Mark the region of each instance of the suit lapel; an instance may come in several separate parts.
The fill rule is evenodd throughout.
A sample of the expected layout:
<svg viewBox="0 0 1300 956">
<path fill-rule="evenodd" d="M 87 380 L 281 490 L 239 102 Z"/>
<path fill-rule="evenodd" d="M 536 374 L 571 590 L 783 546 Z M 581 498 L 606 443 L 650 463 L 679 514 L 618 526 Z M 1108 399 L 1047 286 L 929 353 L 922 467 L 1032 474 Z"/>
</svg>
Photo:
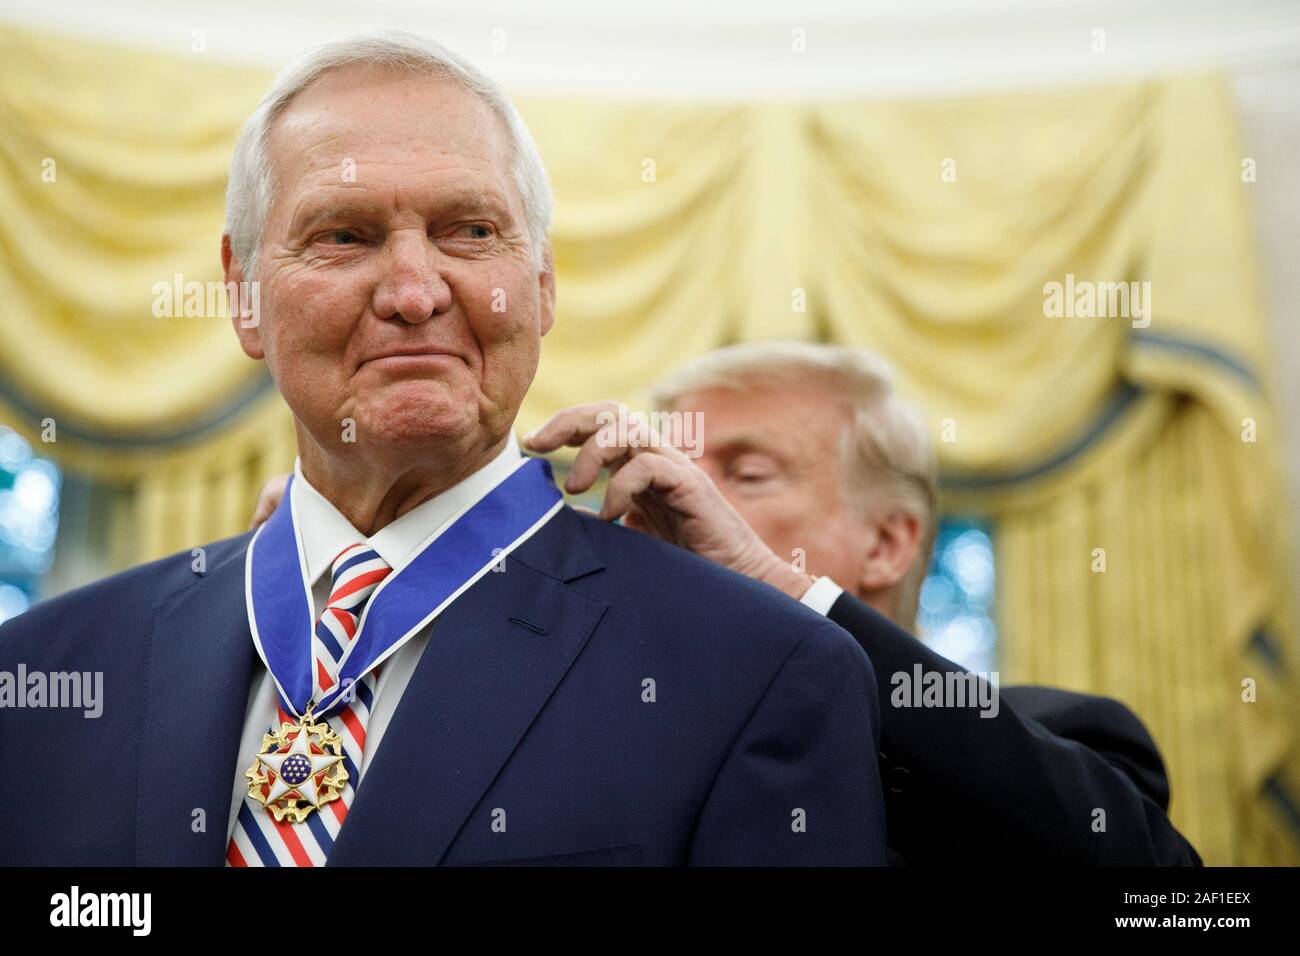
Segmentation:
<svg viewBox="0 0 1300 956">
<path fill-rule="evenodd" d="M 462 827 L 581 652 L 607 605 L 567 585 L 566 581 L 601 568 L 580 526 L 581 519 L 565 508 L 507 560 L 504 572 L 488 572 L 440 616 L 377 752 L 373 756 L 328 861 L 330 865 L 431 865 L 441 861 Z"/>
<path fill-rule="evenodd" d="M 234 773 L 254 664 L 261 666 L 256 657 L 247 622 L 244 593 L 244 546 L 191 584 L 159 604 L 150 639 L 138 776 L 137 865 L 221 865 L 225 857 Z M 203 810 L 205 829 L 194 831 L 195 810 Z"/>
</svg>

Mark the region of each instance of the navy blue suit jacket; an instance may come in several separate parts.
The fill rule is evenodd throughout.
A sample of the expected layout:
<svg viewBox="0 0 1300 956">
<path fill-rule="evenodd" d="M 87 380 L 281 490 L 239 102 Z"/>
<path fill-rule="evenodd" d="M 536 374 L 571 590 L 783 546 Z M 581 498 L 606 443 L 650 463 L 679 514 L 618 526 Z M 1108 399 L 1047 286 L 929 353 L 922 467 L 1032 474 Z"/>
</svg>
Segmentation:
<svg viewBox="0 0 1300 956">
<path fill-rule="evenodd" d="M 1043 865 L 1200 865 L 1199 855 L 1167 818 L 1169 791 L 1159 751 L 1138 718 L 1118 701 L 1042 687 L 1008 687 L 1001 690 L 999 712 L 989 719 L 966 707 L 901 708 L 890 705 L 894 674 L 911 674 L 914 667 L 937 674 L 962 670 L 847 592 L 832 605 L 829 617 L 859 640 L 876 670 L 881 702 L 881 771 L 885 786 L 891 862 L 918 865 L 950 865 L 977 851 L 1007 862 Z M 1106 829 L 1095 829 L 1098 809 L 1106 811 Z"/>
<path fill-rule="evenodd" d="M 864 652 L 844 630 L 793 600 L 676 548 L 565 508 L 506 560 L 505 572 L 486 574 L 442 614 L 355 798 L 328 864 L 697 864 L 854 865 L 886 862 L 884 806 L 877 762 L 879 718 L 875 678 Z M 103 716 L 89 720 L 77 709 L 0 709 L 0 864 L 119 865 L 222 865 L 244 711 L 258 660 L 248 630 L 244 596 L 245 535 L 207 546 L 205 574 L 193 573 L 189 552 L 145 565 L 38 605 L 0 627 L 0 671 L 103 671 Z"/>
</svg>

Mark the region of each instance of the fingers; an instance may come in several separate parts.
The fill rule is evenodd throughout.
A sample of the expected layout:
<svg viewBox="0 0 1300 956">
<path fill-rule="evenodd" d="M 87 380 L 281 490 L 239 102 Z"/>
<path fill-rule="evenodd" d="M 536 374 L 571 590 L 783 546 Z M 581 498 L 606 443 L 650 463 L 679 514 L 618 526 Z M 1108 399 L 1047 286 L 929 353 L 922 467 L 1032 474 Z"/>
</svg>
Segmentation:
<svg viewBox="0 0 1300 956">
<path fill-rule="evenodd" d="M 255 529 L 266 521 L 274 511 L 283 497 L 290 475 L 284 474 L 270 479 L 266 482 L 260 492 L 249 527 L 250 531 Z"/>
<path fill-rule="evenodd" d="M 565 446 L 575 447 L 583 444 L 600 426 L 602 413 L 616 417 L 619 404 L 610 400 L 574 406 L 560 411 L 542 426 L 524 437 L 524 446 L 537 453 L 547 453 Z"/>
<path fill-rule="evenodd" d="M 602 469 L 609 469 L 612 475 L 627 460 L 657 444 L 657 438 L 642 417 L 629 417 L 624 435 L 620 436 L 614 424 L 609 424 L 599 428 L 584 442 L 575 459 L 565 484 L 565 489 L 571 493 L 579 493 L 588 489 L 594 484 Z"/>
<path fill-rule="evenodd" d="M 624 465 L 608 483 L 600 515 L 604 520 L 615 520 L 634 507 L 636 497 L 650 490 L 666 496 L 681 486 L 688 478 L 679 465 L 665 457 L 657 455 L 640 455 Z"/>
<path fill-rule="evenodd" d="M 564 486 L 570 494 L 583 493 L 594 484 L 602 469 L 608 469 L 612 477 L 623 464 L 642 453 L 652 451 L 679 465 L 690 465 L 690 459 L 678 449 L 665 442 L 641 413 L 629 412 L 625 405 L 610 400 L 571 407 L 555 415 L 544 426 L 524 437 L 525 446 L 534 451 L 544 453 L 564 446 L 580 447 Z"/>
</svg>

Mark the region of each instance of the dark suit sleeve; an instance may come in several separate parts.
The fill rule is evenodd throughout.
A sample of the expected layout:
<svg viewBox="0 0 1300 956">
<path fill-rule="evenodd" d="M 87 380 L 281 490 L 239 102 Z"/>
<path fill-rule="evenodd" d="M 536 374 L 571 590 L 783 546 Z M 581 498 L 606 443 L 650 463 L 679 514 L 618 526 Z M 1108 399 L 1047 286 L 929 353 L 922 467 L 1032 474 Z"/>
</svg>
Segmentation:
<svg viewBox="0 0 1300 956">
<path fill-rule="evenodd" d="M 889 845 L 907 864 L 951 864 L 955 858 L 985 858 L 1064 865 L 1199 865 L 1199 856 L 1171 824 L 1162 806 L 1146 788 L 1079 739 L 1067 739 L 1019 712 L 1013 702 L 1001 694 L 996 716 L 982 716 L 979 707 L 894 707 L 895 675 L 905 674 L 962 672 L 958 666 L 935 653 L 847 592 L 832 606 L 829 617 L 856 638 L 874 666 L 881 714 L 881 765 L 889 826 Z M 1124 749 L 1112 741 L 1114 753 Z"/>
<path fill-rule="evenodd" d="M 1081 744 L 1100 756 L 1132 782 L 1140 792 L 1167 812 L 1170 796 L 1167 774 L 1155 741 L 1137 716 L 1119 701 L 1110 698 L 1039 686 L 1020 685 L 1001 688 L 1003 705 L 1009 705 L 1024 719 L 1034 721 L 1056 736 Z"/>
<path fill-rule="evenodd" d="M 798 645 L 781 666 L 725 758 L 698 820 L 688 859 L 690 865 L 879 865 L 886 862 L 884 809 L 878 765 L 873 758 L 879 743 L 877 694 L 872 669 L 863 652 L 836 627 L 822 623 Z"/>
</svg>

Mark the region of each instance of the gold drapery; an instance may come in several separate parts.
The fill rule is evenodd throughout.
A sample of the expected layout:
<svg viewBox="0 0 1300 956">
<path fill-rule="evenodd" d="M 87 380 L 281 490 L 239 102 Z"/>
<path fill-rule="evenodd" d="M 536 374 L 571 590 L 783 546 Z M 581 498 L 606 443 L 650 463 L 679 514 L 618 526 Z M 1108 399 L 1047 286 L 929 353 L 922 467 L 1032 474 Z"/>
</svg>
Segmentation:
<svg viewBox="0 0 1300 956">
<path fill-rule="evenodd" d="M 1110 694 L 1134 707 L 1160 740 L 1171 770 L 1174 819 L 1212 863 L 1297 862 L 1294 617 L 1285 589 L 1279 454 L 1268 346 L 1249 232 L 1248 193 L 1225 86 L 1218 78 L 1193 76 L 1112 87 L 931 102 L 707 105 L 521 100 L 520 107 L 539 141 L 555 185 L 558 316 L 518 426 L 528 430 L 564 404 L 606 397 L 635 401 L 663 371 L 718 344 L 751 339 L 814 339 L 870 345 L 897 365 L 904 388 L 928 410 L 945 476 L 945 505 L 995 520 L 1004 680 L 1039 681 Z M 39 448 L 68 467 L 123 487 L 118 557 L 126 565 L 242 530 L 260 481 L 293 461 L 292 422 L 261 370 L 242 355 L 224 318 L 155 318 L 150 308 L 157 282 L 216 280 L 225 173 L 236 130 L 270 80 L 268 74 L 2 28 L 0 39 L 0 418 L 38 443 L 52 420 L 57 440 Z M 1077 280 L 1151 282 L 1151 322 L 1044 316 L 1044 282 Z M 1243 681 L 1255 681 L 1256 701 L 1243 702 Z"/>
<path fill-rule="evenodd" d="M 1297 863 L 1295 609 L 1286 590 L 1285 507 L 1268 340 L 1248 218 L 1249 189 L 1226 88 L 1218 78 L 1195 76 L 1110 89 L 979 98 L 956 102 L 819 107 L 809 114 L 810 211 L 824 241 L 800 243 L 830 339 L 871 346 L 894 361 L 908 390 L 926 406 L 938 442 L 946 508 L 978 512 L 995 520 L 1003 676 L 1108 694 L 1131 704 L 1150 726 L 1170 764 L 1174 818 L 1211 863 Z M 1068 274 L 1081 281 L 1149 282 L 1149 316 L 1055 319 L 1044 314 L 1045 282 L 1066 283 Z"/>
</svg>

